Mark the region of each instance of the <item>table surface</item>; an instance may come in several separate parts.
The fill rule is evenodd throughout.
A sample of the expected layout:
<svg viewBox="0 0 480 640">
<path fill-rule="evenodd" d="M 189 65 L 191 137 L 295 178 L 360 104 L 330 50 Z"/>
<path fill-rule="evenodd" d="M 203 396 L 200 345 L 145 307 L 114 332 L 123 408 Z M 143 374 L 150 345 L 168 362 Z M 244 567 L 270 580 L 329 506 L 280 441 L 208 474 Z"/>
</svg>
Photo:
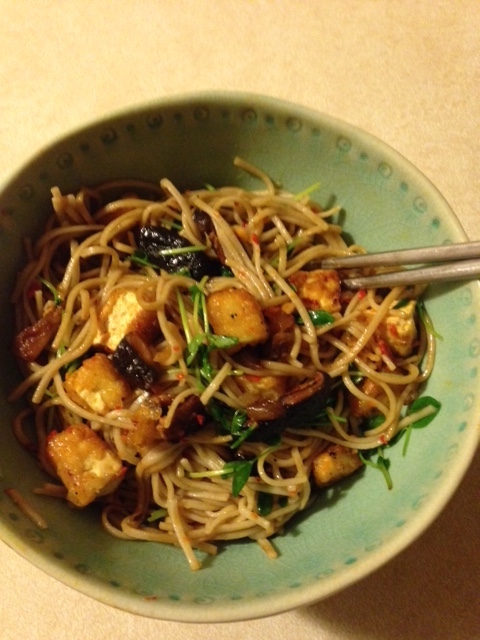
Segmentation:
<svg viewBox="0 0 480 640">
<path fill-rule="evenodd" d="M 271 0 L 30 0 L 0 0 L 0 182 L 40 147 L 67 131 L 118 108 L 168 95 L 207 89 L 254 91 L 294 101 L 341 118 L 380 137 L 404 155 L 431 179 L 451 204 L 470 238 L 480 240 L 478 149 L 480 114 L 480 8 L 479 0 Z M 375 574 L 340 593 L 317 604 L 263 620 L 213 625 L 187 624 L 144 619 L 95 602 L 41 573 L 0 542 L 0 635 L 2 639 L 140 638 L 229 640 L 268 637 L 387 640 L 424 638 L 450 640 L 480 638 L 480 554 L 477 547 L 480 518 L 480 457 L 478 453 L 461 486 L 442 514 L 419 540 Z"/>
</svg>

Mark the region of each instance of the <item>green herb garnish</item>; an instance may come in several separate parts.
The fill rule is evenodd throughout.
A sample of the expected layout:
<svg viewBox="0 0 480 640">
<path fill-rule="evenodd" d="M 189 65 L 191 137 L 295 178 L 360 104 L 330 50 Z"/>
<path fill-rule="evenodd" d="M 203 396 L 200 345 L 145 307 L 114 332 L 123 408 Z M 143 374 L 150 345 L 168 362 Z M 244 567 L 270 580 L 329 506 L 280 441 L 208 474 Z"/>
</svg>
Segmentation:
<svg viewBox="0 0 480 640">
<path fill-rule="evenodd" d="M 221 477 L 225 479 L 232 477 L 232 495 L 237 498 L 251 474 L 256 462 L 278 448 L 278 443 L 264 450 L 264 451 L 257 456 L 248 460 L 236 460 L 225 463 L 222 469 L 209 471 L 191 472 L 187 475 L 191 478 L 198 478 Z"/>
<path fill-rule="evenodd" d="M 294 196 L 295 200 L 300 200 L 308 196 L 308 198 L 311 194 L 320 189 L 321 185 L 321 183 L 320 182 L 316 182 L 310 186 L 300 192 L 299 192 Z"/>
<path fill-rule="evenodd" d="M 147 519 L 148 522 L 154 522 L 161 519 L 167 515 L 167 509 L 163 508 L 159 508 L 159 509 L 153 511 Z"/>
<path fill-rule="evenodd" d="M 333 323 L 335 319 L 332 314 L 326 311 L 319 309 L 321 310 L 313 310 L 307 311 L 310 317 L 314 326 L 322 326 Z M 297 324 L 302 325 L 304 324 L 302 317 L 297 317 Z"/>
<path fill-rule="evenodd" d="M 221 267 L 221 276 L 224 277 L 234 277 L 233 271 L 230 268 L 223 265 Z"/>
<path fill-rule="evenodd" d="M 39 281 L 49 290 L 53 297 L 53 301 L 55 305 L 55 306 L 59 307 L 62 303 L 62 300 L 60 294 L 53 284 L 48 281 L 42 277 L 38 277 Z"/>
<path fill-rule="evenodd" d="M 193 325 L 196 331 L 193 335 L 188 319 L 184 301 L 181 294 L 177 290 L 177 299 L 181 320 L 187 343 L 184 355 L 187 366 L 192 369 L 197 380 L 200 388 L 204 388 L 204 382 L 211 383 L 216 373 L 210 361 L 210 354 L 213 350 L 230 348 L 238 343 L 238 338 L 229 336 L 217 335 L 211 332 L 209 326 L 204 288 L 208 277 L 204 277 L 199 283 L 191 286 L 188 290 L 193 303 Z"/>
<path fill-rule="evenodd" d="M 437 339 L 443 340 L 443 338 L 435 329 L 432 321 L 427 311 L 423 300 L 419 300 L 421 301 L 417 301 L 417 307 L 420 319 L 422 322 L 427 332 L 428 333 Z"/>
<path fill-rule="evenodd" d="M 207 410 L 216 423 L 220 426 L 223 431 L 233 436 L 233 441 L 230 446 L 231 450 L 239 447 L 242 442 L 252 433 L 255 427 L 247 427 L 247 413 L 243 410 L 235 410 L 227 405 L 217 400 L 213 399 L 207 404 Z"/>
<path fill-rule="evenodd" d="M 272 512 L 274 505 L 274 495 L 269 493 L 259 492 L 257 499 L 257 512 L 260 516 L 264 517 L 268 516 Z"/>
<path fill-rule="evenodd" d="M 130 257 L 131 262 L 140 266 L 147 267 L 151 268 L 158 271 L 160 267 L 149 260 L 146 253 L 140 250 L 135 250 Z"/>
<path fill-rule="evenodd" d="M 390 461 L 384 454 L 384 448 L 380 445 L 378 448 L 358 453 L 361 460 L 364 464 L 381 472 L 387 485 L 388 490 L 393 489 L 393 482 L 389 471 Z M 372 460 L 372 456 L 376 454 L 377 456 L 376 461 Z"/>
<path fill-rule="evenodd" d="M 405 457 L 406 454 L 411 435 L 413 429 L 423 428 L 429 424 L 436 416 L 440 410 L 441 406 L 440 402 L 434 398 L 429 396 L 421 396 L 414 401 L 407 409 L 406 415 L 411 415 L 429 407 L 433 408 L 431 412 L 415 421 L 409 424 L 405 431 L 406 436 L 402 453 Z"/>
<path fill-rule="evenodd" d="M 178 255 L 195 252 L 201 252 L 205 251 L 206 247 L 202 245 L 193 245 L 189 246 L 181 247 L 158 249 L 157 256 L 167 256 Z M 140 266 L 151 268 L 158 271 L 162 268 L 150 260 L 145 252 L 141 250 L 135 250 L 130 257 L 131 262 Z M 190 272 L 184 267 L 177 272 L 180 274 L 190 276 Z"/>
</svg>

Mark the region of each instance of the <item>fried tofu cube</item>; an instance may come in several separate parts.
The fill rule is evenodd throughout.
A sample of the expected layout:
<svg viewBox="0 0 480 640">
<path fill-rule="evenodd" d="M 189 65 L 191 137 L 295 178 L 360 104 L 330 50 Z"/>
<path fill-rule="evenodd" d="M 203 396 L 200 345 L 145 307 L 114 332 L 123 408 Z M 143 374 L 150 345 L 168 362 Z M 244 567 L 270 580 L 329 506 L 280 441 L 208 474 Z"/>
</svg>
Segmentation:
<svg viewBox="0 0 480 640">
<path fill-rule="evenodd" d="M 125 470 L 119 457 L 96 432 L 85 424 L 70 425 L 62 432 L 53 432 L 47 439 L 46 450 L 47 456 L 67 490 L 67 499 L 77 507 L 85 507 L 99 496 L 108 494 L 115 490 L 124 476 Z"/>
<path fill-rule="evenodd" d="M 64 387 L 66 392 L 71 399 L 84 408 L 97 414 L 104 415 L 112 410 L 122 408 L 124 399 L 131 393 L 128 383 L 117 371 L 109 359 L 105 354 L 98 353 L 83 362 L 79 368 L 66 376 Z"/>
<path fill-rule="evenodd" d="M 376 408 L 376 404 L 372 401 L 379 397 L 383 391 L 382 387 L 378 383 L 366 377 L 359 385 L 359 390 L 368 397 L 364 398 L 360 398 L 350 392 L 348 398 L 351 415 L 359 418 L 371 416 Z"/>
<path fill-rule="evenodd" d="M 295 288 L 298 295 L 308 310 L 316 310 L 321 309 L 327 312 L 332 313 L 339 312 L 341 307 L 340 300 L 341 289 L 339 277 L 335 270 L 314 270 L 312 271 L 299 271 L 290 276 L 289 281 Z"/>
<path fill-rule="evenodd" d="M 158 429 L 159 422 L 161 415 L 161 409 L 147 406 L 140 406 L 134 416 L 133 420 L 134 428 L 124 430 L 122 436 L 123 440 L 127 446 L 131 447 L 137 452 L 141 454 L 145 453 L 162 439 Z"/>
<path fill-rule="evenodd" d="M 394 353 L 402 357 L 406 357 L 411 354 L 414 343 L 417 337 L 417 331 L 415 321 L 415 309 L 416 303 L 412 299 L 408 304 L 398 309 L 391 310 L 384 322 L 384 336 L 387 343 Z"/>
<path fill-rule="evenodd" d="M 253 345 L 266 341 L 268 337 L 268 329 L 259 302 L 247 291 L 243 289 L 227 288 L 210 294 L 206 299 L 208 318 L 215 334 L 237 338 L 239 345 Z"/>
<path fill-rule="evenodd" d="M 336 444 L 331 444 L 314 459 L 313 466 L 313 476 L 316 485 L 321 488 L 327 487 L 347 477 L 360 468 L 363 464 L 359 457 L 358 452 L 349 448 Z"/>
<path fill-rule="evenodd" d="M 124 288 L 120 288 L 113 291 L 99 314 L 99 330 L 94 340 L 95 344 L 105 346 L 109 351 L 114 351 L 123 338 L 129 333 L 134 332 L 147 342 L 154 336 L 158 329 L 157 312 L 144 309 L 139 303 L 134 290 Z"/>
</svg>

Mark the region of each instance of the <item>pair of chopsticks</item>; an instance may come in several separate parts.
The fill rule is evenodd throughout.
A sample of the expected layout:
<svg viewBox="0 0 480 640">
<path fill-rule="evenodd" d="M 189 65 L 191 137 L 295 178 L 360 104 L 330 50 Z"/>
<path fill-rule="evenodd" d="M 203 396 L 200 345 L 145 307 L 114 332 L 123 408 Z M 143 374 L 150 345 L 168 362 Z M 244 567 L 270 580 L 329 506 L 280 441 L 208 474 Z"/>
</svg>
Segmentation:
<svg viewBox="0 0 480 640">
<path fill-rule="evenodd" d="M 360 255 L 326 258 L 320 263 L 323 269 L 344 269 L 368 267 L 403 267 L 416 264 L 417 268 L 404 268 L 379 274 L 341 279 L 345 286 L 352 289 L 399 286 L 450 281 L 471 280 L 480 277 L 480 241 L 474 241 L 442 246 L 426 247 L 415 249 L 398 250 Z M 424 266 L 431 264 L 435 266 Z"/>
</svg>

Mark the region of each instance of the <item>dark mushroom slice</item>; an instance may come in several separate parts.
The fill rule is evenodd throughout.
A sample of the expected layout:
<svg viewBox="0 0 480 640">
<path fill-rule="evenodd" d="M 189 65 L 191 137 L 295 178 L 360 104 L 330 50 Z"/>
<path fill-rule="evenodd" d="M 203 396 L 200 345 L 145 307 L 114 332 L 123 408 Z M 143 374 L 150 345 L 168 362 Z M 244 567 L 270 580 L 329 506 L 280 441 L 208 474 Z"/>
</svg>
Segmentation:
<svg viewBox="0 0 480 640">
<path fill-rule="evenodd" d="M 124 376 L 133 387 L 139 388 L 147 391 L 151 390 L 158 377 L 158 372 L 143 359 L 137 349 L 132 345 L 135 341 L 128 335 L 121 340 L 112 356 L 112 362 L 118 372 Z"/>
<path fill-rule="evenodd" d="M 188 251 L 188 247 L 192 246 L 190 242 L 181 236 L 174 230 L 159 226 L 146 226 L 140 228 L 136 234 L 136 241 L 139 249 L 146 254 L 149 261 L 169 273 L 175 273 L 187 269 L 193 279 L 199 281 L 205 276 L 213 277 L 221 274 L 221 264 L 216 260 L 211 258 L 203 251 Z M 172 249 L 179 250 L 178 254 L 167 253 Z"/>
<path fill-rule="evenodd" d="M 35 361 L 49 344 L 56 333 L 60 325 L 62 316 L 62 311 L 58 306 L 44 313 L 46 314 L 32 325 L 28 326 L 15 336 L 12 347 L 13 352 L 16 357 L 24 361 L 29 362 Z"/>
<path fill-rule="evenodd" d="M 300 384 L 276 401 L 260 401 L 247 408 L 247 413 L 250 423 L 256 423 L 256 427 L 247 439 L 251 441 L 267 441 L 278 436 L 285 430 L 311 426 L 316 423 L 327 405 L 331 397 L 330 379 L 325 377 L 320 372 L 312 379 Z"/>
</svg>

